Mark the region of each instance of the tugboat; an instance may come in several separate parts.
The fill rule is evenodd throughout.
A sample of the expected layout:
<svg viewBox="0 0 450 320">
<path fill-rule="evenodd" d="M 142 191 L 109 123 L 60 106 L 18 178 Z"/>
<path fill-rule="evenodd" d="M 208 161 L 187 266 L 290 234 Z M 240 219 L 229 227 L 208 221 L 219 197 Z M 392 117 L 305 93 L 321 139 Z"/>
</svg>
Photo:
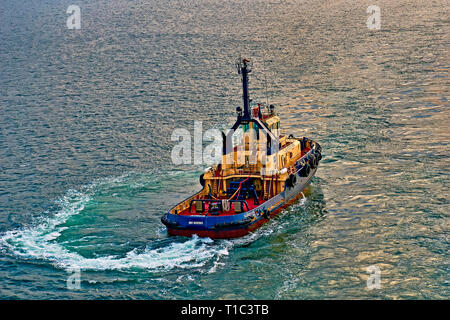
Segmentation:
<svg viewBox="0 0 450 320">
<path fill-rule="evenodd" d="M 252 106 L 249 96 L 249 84 L 248 77 L 251 70 L 251 62 L 245 58 L 238 61 L 237 68 L 242 77 L 243 97 L 243 108 L 237 107 L 237 120 L 231 129 L 227 134 L 222 133 L 223 142 L 221 163 L 206 169 L 199 179 L 203 189 L 175 206 L 160 219 L 166 227 L 169 235 L 190 237 L 195 234 L 200 237 L 208 237 L 213 239 L 241 237 L 257 229 L 303 195 L 302 191 L 309 183 L 317 170 L 321 157 L 321 146 L 316 142 L 306 137 L 298 138 L 281 134 L 280 127 L 280 120 L 273 105 L 259 104 Z"/>
</svg>

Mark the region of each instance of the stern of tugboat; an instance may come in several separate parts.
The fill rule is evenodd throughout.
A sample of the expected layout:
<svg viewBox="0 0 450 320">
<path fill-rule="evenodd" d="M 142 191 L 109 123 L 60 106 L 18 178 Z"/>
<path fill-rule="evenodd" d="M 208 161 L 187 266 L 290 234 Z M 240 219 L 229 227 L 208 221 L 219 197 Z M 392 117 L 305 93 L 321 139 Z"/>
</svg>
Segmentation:
<svg viewBox="0 0 450 320">
<path fill-rule="evenodd" d="M 168 234 L 174 236 L 185 236 L 189 237 L 195 234 L 200 237 L 208 237 L 213 239 L 226 238 L 232 238 L 244 236 L 250 232 L 250 225 L 256 218 L 252 211 L 234 215 L 217 216 L 175 215 L 168 212 L 161 218 L 161 222 L 166 225 Z"/>
</svg>

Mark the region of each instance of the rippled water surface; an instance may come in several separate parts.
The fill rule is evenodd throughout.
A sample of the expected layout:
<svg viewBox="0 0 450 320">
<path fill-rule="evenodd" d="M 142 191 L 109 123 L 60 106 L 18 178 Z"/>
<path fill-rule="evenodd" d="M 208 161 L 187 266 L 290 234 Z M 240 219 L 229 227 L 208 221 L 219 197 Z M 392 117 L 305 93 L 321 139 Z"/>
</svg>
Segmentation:
<svg viewBox="0 0 450 320">
<path fill-rule="evenodd" d="M 381 30 L 369 30 L 366 25 L 370 1 L 197 0 L 77 1 L 82 13 L 82 30 L 68 30 L 66 26 L 68 0 L 22 1 L 3 0 L 0 15 L 0 298 L 54 299 L 58 298 L 115 299 L 254 299 L 449 299 L 449 290 L 449 66 L 449 1 L 376 1 L 381 10 Z M 240 81 L 233 64 L 241 54 L 254 60 L 250 92 L 253 99 L 277 104 L 285 132 L 316 139 L 323 147 L 323 161 L 304 198 L 253 234 L 240 239 L 214 241 L 210 239 L 168 237 L 159 219 L 168 208 L 199 189 L 198 177 L 203 167 L 171 165 L 172 130 L 186 126 L 192 133 L 194 120 L 204 120 L 203 128 L 226 128 L 232 124 L 235 107 L 241 104 Z M 374 265 L 381 270 L 381 289 L 367 289 L 367 267 Z M 81 290 L 67 289 L 68 269 L 81 268 Z"/>
</svg>

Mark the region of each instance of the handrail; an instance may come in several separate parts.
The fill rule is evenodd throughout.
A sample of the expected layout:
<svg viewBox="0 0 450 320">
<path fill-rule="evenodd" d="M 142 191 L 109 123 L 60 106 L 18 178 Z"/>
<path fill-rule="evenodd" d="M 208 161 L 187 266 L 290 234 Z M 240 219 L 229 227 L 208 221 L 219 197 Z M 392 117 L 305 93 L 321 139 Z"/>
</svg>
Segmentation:
<svg viewBox="0 0 450 320">
<path fill-rule="evenodd" d="M 221 202 L 222 200 L 222 199 L 194 199 L 190 201 L 189 207 L 188 211 L 190 212 L 191 210 L 192 204 L 194 201 L 209 202 Z M 244 200 L 228 200 L 228 201 L 233 203 L 238 202 L 245 204 L 246 209 L 248 209 L 245 211 L 249 211 L 249 208 L 247 202 Z M 228 199 L 224 199 L 223 200 L 227 200 Z"/>
</svg>

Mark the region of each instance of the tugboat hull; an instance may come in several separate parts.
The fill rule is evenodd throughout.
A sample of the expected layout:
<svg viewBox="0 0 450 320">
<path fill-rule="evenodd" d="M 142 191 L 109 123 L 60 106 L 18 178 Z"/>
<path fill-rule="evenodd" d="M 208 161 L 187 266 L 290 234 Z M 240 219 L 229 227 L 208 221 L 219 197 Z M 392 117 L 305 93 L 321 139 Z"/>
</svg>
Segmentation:
<svg viewBox="0 0 450 320">
<path fill-rule="evenodd" d="M 196 215 L 182 216 L 169 213 L 165 214 L 161 220 L 166 226 L 169 235 L 174 236 L 183 236 L 190 237 L 194 235 L 201 237 L 208 237 L 212 239 L 225 239 L 242 237 L 258 229 L 265 223 L 303 196 L 302 192 L 310 182 L 317 169 L 312 169 L 307 177 L 298 178 L 294 185 L 273 197 L 254 209 L 243 213 L 230 216 L 212 216 Z M 298 177 L 299 171 L 295 172 Z"/>
</svg>

